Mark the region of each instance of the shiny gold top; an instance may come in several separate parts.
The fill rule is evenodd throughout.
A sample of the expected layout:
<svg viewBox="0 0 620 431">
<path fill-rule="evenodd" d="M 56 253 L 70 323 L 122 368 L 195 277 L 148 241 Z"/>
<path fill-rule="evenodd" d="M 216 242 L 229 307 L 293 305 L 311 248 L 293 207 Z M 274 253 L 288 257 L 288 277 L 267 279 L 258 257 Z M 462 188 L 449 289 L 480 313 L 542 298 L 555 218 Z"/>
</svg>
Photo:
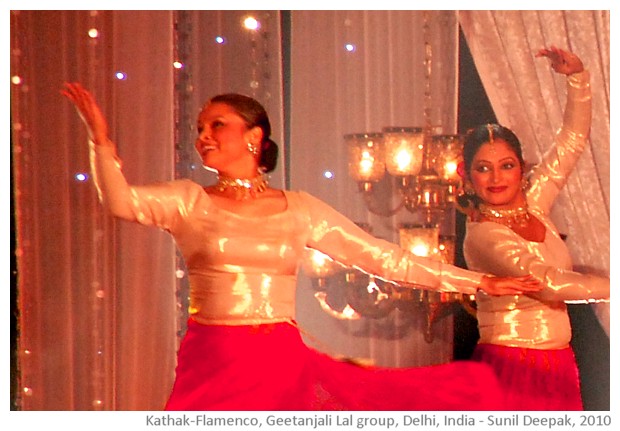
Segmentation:
<svg viewBox="0 0 620 431">
<path fill-rule="evenodd" d="M 478 309 L 479 342 L 509 346 L 545 349 L 556 349 L 566 347 L 571 339 L 571 330 L 565 301 L 581 302 L 610 298 L 609 279 L 573 272 L 569 251 L 549 215 L 553 203 L 575 165 L 588 140 L 591 115 L 591 100 L 588 71 L 568 77 L 568 96 L 563 125 L 557 134 L 554 145 L 543 158 L 542 162 L 532 170 L 527 198 L 530 214 L 540 220 L 547 229 L 544 242 L 527 241 L 504 225 L 489 221 L 468 223 L 464 247 L 465 258 L 470 269 L 491 273 L 500 276 L 516 276 L 531 274 L 544 283 L 545 287 L 541 292 L 532 295 L 492 296 L 479 292 L 476 297 Z"/>
<path fill-rule="evenodd" d="M 328 205 L 304 192 L 285 192 L 288 205 L 285 211 L 267 216 L 241 216 L 218 207 L 201 186 L 187 179 L 145 186 L 128 186 L 113 148 L 91 145 L 91 167 L 100 198 L 115 216 L 164 229 L 173 235 L 189 269 L 190 289 L 190 316 L 197 321 L 206 324 L 244 325 L 292 320 L 295 315 L 295 293 L 298 268 L 306 247 L 317 249 L 345 265 L 353 266 L 384 279 L 436 290 L 474 294 L 482 278 L 481 274 L 415 256 L 390 242 L 373 237 Z"/>
</svg>

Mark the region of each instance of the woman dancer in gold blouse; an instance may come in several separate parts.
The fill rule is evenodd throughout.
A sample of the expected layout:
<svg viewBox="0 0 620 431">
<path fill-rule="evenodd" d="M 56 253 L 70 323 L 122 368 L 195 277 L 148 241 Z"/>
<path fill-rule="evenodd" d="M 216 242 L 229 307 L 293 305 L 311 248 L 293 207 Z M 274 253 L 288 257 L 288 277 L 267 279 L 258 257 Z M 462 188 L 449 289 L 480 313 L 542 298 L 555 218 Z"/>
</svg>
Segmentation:
<svg viewBox="0 0 620 431">
<path fill-rule="evenodd" d="M 544 284 L 543 291 L 521 295 L 492 296 L 479 291 L 476 297 L 478 309 L 477 314 L 480 339 L 474 353 L 474 358 L 491 364 L 500 378 L 510 405 L 519 410 L 582 410 L 577 366 L 570 345 L 571 329 L 565 301 L 585 301 L 609 298 L 609 279 L 574 273 L 569 252 L 549 215 L 552 205 L 588 141 L 591 117 L 591 97 L 588 73 L 576 55 L 557 48 L 539 50 L 538 56 L 550 58 L 553 71 L 567 75 L 568 96 L 563 125 L 557 134 L 554 145 L 530 173 L 525 172 L 520 143 L 512 131 L 497 124 L 482 125 L 468 134 L 464 148 L 465 198 L 469 218 L 464 246 L 464 253 L 468 268 L 503 276 L 531 274 Z"/>
<path fill-rule="evenodd" d="M 190 297 L 188 332 L 180 348 L 174 389 L 165 408 L 173 410 L 309 410 L 327 409 L 460 410 L 504 408 L 501 395 L 488 365 L 468 362 L 401 370 L 359 367 L 335 360 L 304 345 L 295 322 L 296 274 L 306 246 L 316 249 L 345 264 L 354 266 L 388 280 L 418 285 L 427 289 L 473 293 L 481 289 L 492 295 L 538 291 L 541 285 L 530 277 L 492 277 L 414 256 L 391 243 L 370 236 L 332 208 L 306 193 L 270 189 L 264 174 L 274 169 L 278 148 L 270 138 L 271 128 L 266 112 L 256 100 L 237 94 L 224 94 L 209 100 L 199 115 L 196 148 L 205 166 L 218 172 L 218 183 L 206 188 L 187 179 L 145 186 L 129 186 L 121 170 L 115 144 L 109 139 L 107 123 L 91 94 L 78 84 L 66 84 L 63 94 L 75 105 L 89 132 L 93 176 L 102 201 L 116 217 L 158 227 L 172 233 L 189 269 Z"/>
</svg>

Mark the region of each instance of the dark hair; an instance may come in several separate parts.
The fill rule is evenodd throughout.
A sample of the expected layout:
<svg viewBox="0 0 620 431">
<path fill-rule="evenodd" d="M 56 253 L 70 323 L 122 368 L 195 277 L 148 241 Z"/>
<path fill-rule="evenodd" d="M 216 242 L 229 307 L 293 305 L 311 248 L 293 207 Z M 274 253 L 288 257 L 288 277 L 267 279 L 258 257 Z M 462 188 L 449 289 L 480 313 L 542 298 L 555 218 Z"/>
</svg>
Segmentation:
<svg viewBox="0 0 620 431">
<path fill-rule="evenodd" d="M 522 149 L 520 142 L 514 132 L 508 128 L 497 124 L 484 124 L 469 130 L 465 137 L 463 151 L 464 172 L 467 178 L 470 178 L 470 174 L 474 158 L 481 146 L 493 140 L 501 140 L 506 142 L 514 152 L 519 161 L 523 172 L 525 167 L 525 162 L 523 158 Z M 462 194 L 458 199 L 459 203 L 462 207 L 466 208 L 472 205 L 475 207 L 480 203 L 480 199 L 475 195 Z"/>
<path fill-rule="evenodd" d="M 278 157 L 278 145 L 270 138 L 271 132 L 271 125 L 265 109 L 259 102 L 252 98 L 241 94 L 231 93 L 216 96 L 210 99 L 209 103 L 223 103 L 233 108 L 238 115 L 245 120 L 247 128 L 260 127 L 263 133 L 261 144 L 259 166 L 265 172 L 270 172 L 274 170 L 276 166 Z"/>
</svg>

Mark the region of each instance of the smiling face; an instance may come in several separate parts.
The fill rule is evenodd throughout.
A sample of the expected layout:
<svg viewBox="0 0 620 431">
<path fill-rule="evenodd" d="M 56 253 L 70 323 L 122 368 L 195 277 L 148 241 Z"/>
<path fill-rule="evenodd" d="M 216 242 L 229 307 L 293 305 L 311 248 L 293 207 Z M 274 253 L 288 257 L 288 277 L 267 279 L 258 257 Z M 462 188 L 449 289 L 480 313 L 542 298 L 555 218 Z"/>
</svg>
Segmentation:
<svg viewBox="0 0 620 431">
<path fill-rule="evenodd" d="M 250 178 L 255 176 L 257 171 L 257 158 L 248 149 L 248 143 L 260 146 L 261 129 L 257 127 L 249 129 L 244 119 L 232 108 L 227 103 L 209 103 L 199 114 L 197 126 L 198 136 L 195 145 L 205 167 L 229 176 L 239 178 Z"/>
<path fill-rule="evenodd" d="M 469 177 L 476 195 L 487 205 L 502 208 L 512 208 L 523 205 L 525 201 L 525 197 L 521 188 L 523 170 L 517 154 L 503 139 L 495 139 L 493 143 L 485 143 L 480 146 L 473 159 L 469 173 Z"/>
</svg>

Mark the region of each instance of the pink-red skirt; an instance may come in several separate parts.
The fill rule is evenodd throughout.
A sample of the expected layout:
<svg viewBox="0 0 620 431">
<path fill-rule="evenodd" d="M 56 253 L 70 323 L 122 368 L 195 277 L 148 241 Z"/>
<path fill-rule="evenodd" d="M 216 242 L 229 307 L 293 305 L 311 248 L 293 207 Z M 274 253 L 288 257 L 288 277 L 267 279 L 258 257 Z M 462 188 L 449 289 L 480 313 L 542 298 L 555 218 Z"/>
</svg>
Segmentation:
<svg viewBox="0 0 620 431">
<path fill-rule="evenodd" d="M 361 366 L 335 359 L 309 348 L 304 344 L 296 327 L 287 323 L 253 326 L 205 326 L 190 320 L 187 333 L 179 350 L 175 384 L 165 410 L 274 411 L 297 410 L 397 410 L 406 411 L 425 410 L 448 411 L 499 410 L 504 409 L 503 396 L 493 372 L 487 365 L 471 361 L 459 361 L 444 365 L 410 368 L 386 368 Z"/>
<path fill-rule="evenodd" d="M 546 350 L 509 347 L 490 344 L 478 344 L 475 349 L 472 359 L 488 364 L 493 367 L 502 387 L 507 405 L 510 410 L 526 410 L 537 411 L 542 410 L 565 411 L 572 411 L 583 410 L 578 369 L 573 351 L 570 347 L 557 350 Z"/>
</svg>

